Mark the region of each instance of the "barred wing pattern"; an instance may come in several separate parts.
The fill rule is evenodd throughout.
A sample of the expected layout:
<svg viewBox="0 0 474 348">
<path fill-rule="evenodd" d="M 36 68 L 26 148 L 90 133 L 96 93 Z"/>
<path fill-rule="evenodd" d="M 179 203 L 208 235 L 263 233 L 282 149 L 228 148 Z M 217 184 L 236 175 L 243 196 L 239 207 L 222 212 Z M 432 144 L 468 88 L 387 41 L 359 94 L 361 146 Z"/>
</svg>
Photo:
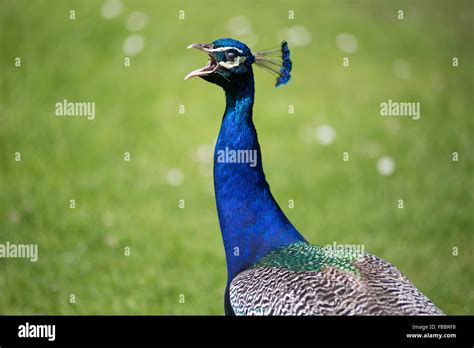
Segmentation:
<svg viewBox="0 0 474 348">
<path fill-rule="evenodd" d="M 236 315 L 442 315 L 443 313 L 425 296 L 396 268 L 386 261 L 370 254 L 366 254 L 350 262 L 355 267 L 355 272 L 331 264 L 320 265 L 319 269 L 303 270 L 299 269 L 294 270 L 287 266 L 269 265 L 268 261 L 244 271 L 237 275 L 231 283 L 229 291 L 231 305 Z M 314 258 L 315 254 L 299 252 L 299 256 L 304 260 L 310 256 Z M 270 258 L 276 258 L 274 253 Z M 309 246 L 314 249 L 318 246 Z"/>
</svg>

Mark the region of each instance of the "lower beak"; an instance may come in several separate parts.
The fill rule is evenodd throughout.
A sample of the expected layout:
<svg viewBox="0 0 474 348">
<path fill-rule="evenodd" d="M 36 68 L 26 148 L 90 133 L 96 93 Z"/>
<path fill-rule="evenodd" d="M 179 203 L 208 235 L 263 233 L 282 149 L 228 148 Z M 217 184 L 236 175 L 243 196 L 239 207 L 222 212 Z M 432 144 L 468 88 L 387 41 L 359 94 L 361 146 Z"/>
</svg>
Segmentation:
<svg viewBox="0 0 474 348">
<path fill-rule="evenodd" d="M 217 70 L 218 66 L 217 61 L 212 50 L 212 45 L 210 44 L 199 44 L 193 43 L 195 44 L 192 44 L 187 47 L 188 49 L 193 48 L 195 48 L 207 53 L 209 55 L 209 59 L 207 65 L 199 69 L 197 69 L 189 73 L 184 79 L 186 80 L 192 77 L 197 76 L 204 76 L 212 74 L 213 72 Z"/>
</svg>

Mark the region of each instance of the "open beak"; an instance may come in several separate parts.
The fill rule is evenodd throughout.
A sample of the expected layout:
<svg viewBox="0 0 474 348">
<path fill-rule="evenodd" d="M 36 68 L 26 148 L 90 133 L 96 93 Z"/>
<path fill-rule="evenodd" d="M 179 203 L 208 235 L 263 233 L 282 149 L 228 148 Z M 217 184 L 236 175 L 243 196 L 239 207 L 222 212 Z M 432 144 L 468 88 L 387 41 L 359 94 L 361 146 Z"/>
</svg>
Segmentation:
<svg viewBox="0 0 474 348">
<path fill-rule="evenodd" d="M 188 46 L 187 49 L 194 48 L 195 48 L 207 53 L 209 55 L 209 59 L 207 65 L 199 69 L 197 69 L 189 73 L 184 79 L 186 80 L 192 77 L 197 76 L 204 76 L 209 75 L 216 71 L 218 67 L 217 60 L 216 60 L 212 49 L 212 45 L 210 44 L 197 44 L 195 43 Z"/>
</svg>

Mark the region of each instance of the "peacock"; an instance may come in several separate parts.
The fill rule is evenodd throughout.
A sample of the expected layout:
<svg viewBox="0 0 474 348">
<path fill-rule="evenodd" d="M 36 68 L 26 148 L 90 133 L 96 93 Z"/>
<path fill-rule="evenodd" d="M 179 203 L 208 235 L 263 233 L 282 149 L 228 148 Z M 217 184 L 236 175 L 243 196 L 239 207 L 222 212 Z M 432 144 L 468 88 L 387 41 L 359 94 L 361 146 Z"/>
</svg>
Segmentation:
<svg viewBox="0 0 474 348">
<path fill-rule="evenodd" d="M 329 248 L 310 244 L 297 230 L 285 215 L 272 195 L 263 170 L 261 151 L 253 119 L 253 110 L 255 86 L 252 64 L 263 68 L 276 75 L 276 88 L 290 82 L 292 66 L 288 44 L 284 40 L 278 48 L 252 53 L 245 43 L 229 38 L 221 38 L 209 44 L 191 44 L 187 48 L 195 48 L 208 54 L 207 65 L 188 74 L 185 79 L 197 76 L 221 87 L 225 90 L 226 106 L 214 151 L 214 184 L 216 203 L 227 263 L 227 282 L 224 295 L 224 309 L 226 315 L 443 315 L 441 311 L 406 278 L 398 269 L 385 260 L 367 253 L 353 252 L 338 253 Z M 252 153 L 255 160 L 251 163 Z"/>
</svg>

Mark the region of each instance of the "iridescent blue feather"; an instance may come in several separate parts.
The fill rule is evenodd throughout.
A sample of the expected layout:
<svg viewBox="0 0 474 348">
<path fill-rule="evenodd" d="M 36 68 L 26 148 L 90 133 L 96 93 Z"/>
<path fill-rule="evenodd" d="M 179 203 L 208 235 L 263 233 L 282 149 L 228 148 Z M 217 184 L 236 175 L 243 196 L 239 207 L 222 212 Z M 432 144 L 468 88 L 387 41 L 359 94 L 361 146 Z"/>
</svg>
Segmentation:
<svg viewBox="0 0 474 348">
<path fill-rule="evenodd" d="M 266 50 L 255 53 L 255 63 L 259 66 L 276 75 L 276 79 L 275 88 L 280 86 L 288 83 L 291 78 L 292 63 L 290 59 L 290 52 L 287 41 L 283 41 L 278 49 Z"/>
<path fill-rule="evenodd" d="M 282 65 L 280 70 L 280 74 L 276 82 L 275 87 L 279 87 L 280 85 L 288 83 L 291 77 L 290 73 L 292 68 L 292 63 L 290 59 L 290 51 L 288 45 L 286 41 L 281 42 L 282 61 Z"/>
</svg>

